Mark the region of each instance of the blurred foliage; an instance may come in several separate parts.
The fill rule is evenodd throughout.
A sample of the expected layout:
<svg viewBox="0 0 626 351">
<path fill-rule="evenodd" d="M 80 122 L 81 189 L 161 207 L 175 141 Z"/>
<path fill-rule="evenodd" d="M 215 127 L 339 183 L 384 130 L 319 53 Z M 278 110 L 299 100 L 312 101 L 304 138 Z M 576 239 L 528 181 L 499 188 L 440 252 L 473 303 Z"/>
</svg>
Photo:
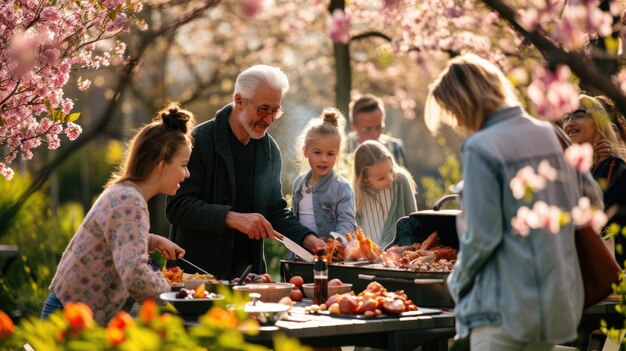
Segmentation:
<svg viewBox="0 0 626 351">
<path fill-rule="evenodd" d="M 436 201 L 445 195 L 452 193 L 450 187 L 458 183 L 461 179 L 462 176 L 460 163 L 455 156 L 448 156 L 442 165 L 438 169 L 438 173 L 440 177 L 425 176 L 420 178 L 420 182 L 421 186 L 424 190 L 424 196 L 428 209 L 432 208 Z M 448 202 L 442 207 L 448 209 L 453 209 L 458 208 L 458 204 L 452 202 Z"/>
<path fill-rule="evenodd" d="M 54 274 L 56 266 L 65 248 L 82 221 L 84 214 L 81 205 L 74 203 L 65 203 L 53 214 L 48 198 L 43 192 L 39 192 L 29 198 L 23 210 L 19 212 L 18 216 L 6 235 L 3 237 L 2 244 L 9 245 L 18 245 L 19 255 L 8 267 L 4 267 L 0 280 L 0 309 L 17 314 L 39 315 L 43 304 L 49 293 L 48 287 Z M 9 204 L 28 184 L 30 177 L 26 174 L 17 174 L 11 182 L 0 182 L 0 191 L 3 195 L 0 199 L 0 210 Z"/>
<path fill-rule="evenodd" d="M 205 350 L 220 351 L 233 350 L 264 351 L 269 349 L 264 346 L 251 343 L 245 340 L 245 335 L 256 335 L 259 331 L 259 322 L 249 318 L 243 310 L 242 299 L 235 300 L 229 295 L 224 300 L 216 302 L 207 313 L 199 317 L 198 323 L 192 326 L 186 326 L 183 318 L 169 313 L 172 309 L 168 306 L 160 310 L 153 300 L 146 300 L 139 308 L 135 319 L 125 311 L 120 312 L 105 326 L 98 325 L 93 318 L 93 312 L 87 305 L 80 303 L 68 303 L 63 310 L 56 311 L 44 321 L 34 317 L 23 320 L 16 328 L 1 310 L 0 313 L 0 349 L 20 349 L 26 344 L 37 350 L 64 350 L 68 351 L 89 350 L 131 350 L 136 351 L 147 350 Z M 277 333 L 273 340 L 272 350 L 283 351 L 310 351 L 311 348 L 300 344 L 297 340 Z M 232 307 L 226 307 L 227 302 Z"/>
</svg>

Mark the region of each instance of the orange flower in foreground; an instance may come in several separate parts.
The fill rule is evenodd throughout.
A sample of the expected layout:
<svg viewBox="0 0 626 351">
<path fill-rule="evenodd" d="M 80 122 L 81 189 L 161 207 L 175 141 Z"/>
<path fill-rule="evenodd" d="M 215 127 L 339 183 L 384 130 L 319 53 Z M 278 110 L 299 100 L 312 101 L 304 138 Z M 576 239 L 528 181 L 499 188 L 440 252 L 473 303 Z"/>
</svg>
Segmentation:
<svg viewBox="0 0 626 351">
<path fill-rule="evenodd" d="M 11 319 L 4 311 L 0 310 L 0 338 L 5 338 L 13 334 L 15 327 L 13 322 Z"/>
<path fill-rule="evenodd" d="M 83 303 L 74 303 L 68 302 L 64 308 L 64 315 L 66 319 L 69 323 L 72 328 L 76 330 L 81 330 L 86 328 L 93 324 L 93 313 L 89 306 Z"/>
<path fill-rule="evenodd" d="M 110 344 L 114 346 L 117 346 L 125 340 L 125 334 L 123 330 L 118 328 L 109 326 L 106 330 L 106 337 Z"/>
<path fill-rule="evenodd" d="M 236 328 L 238 321 L 233 311 L 224 309 L 217 307 L 213 307 L 209 310 L 208 315 L 209 319 L 219 327 L 226 328 Z"/>
<path fill-rule="evenodd" d="M 116 316 L 109 322 L 108 327 L 111 328 L 116 328 L 122 330 L 123 330 L 130 326 L 133 326 L 135 322 L 133 318 L 126 312 L 125 311 L 121 311 L 116 314 Z"/>
<path fill-rule="evenodd" d="M 154 300 L 152 299 L 148 299 L 143 302 L 143 303 L 140 308 L 138 313 L 140 318 L 143 322 L 148 324 L 151 323 L 157 313 L 157 306 Z"/>
</svg>

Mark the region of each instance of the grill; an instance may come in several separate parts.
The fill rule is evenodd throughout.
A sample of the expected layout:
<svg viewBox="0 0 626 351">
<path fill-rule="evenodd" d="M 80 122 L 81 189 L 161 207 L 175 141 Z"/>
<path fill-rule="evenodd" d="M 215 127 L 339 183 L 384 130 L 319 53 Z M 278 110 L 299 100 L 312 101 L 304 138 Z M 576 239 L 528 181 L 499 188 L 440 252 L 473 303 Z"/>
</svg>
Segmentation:
<svg viewBox="0 0 626 351">
<path fill-rule="evenodd" d="M 353 290 L 357 293 L 365 289 L 371 281 L 377 281 L 390 291 L 404 290 L 407 295 L 417 306 L 428 307 L 450 307 L 454 305 L 447 288 L 446 282 L 449 272 L 430 272 L 388 268 L 381 264 L 366 262 L 343 262 L 329 264 L 329 279 L 337 278 L 344 282 L 353 284 Z M 456 227 L 456 216 L 461 212 L 457 210 L 440 210 L 441 204 L 450 198 L 445 197 L 436 204 L 433 210 L 419 211 L 405 217 L 400 218 L 396 224 L 397 232 L 397 239 L 392 245 L 400 245 L 404 246 L 423 241 L 434 231 L 438 231 L 440 244 L 459 249 Z M 313 282 L 313 267 L 312 263 L 288 260 L 281 260 L 281 273 L 283 281 L 287 281 L 295 275 L 302 276 L 305 282 Z"/>
</svg>

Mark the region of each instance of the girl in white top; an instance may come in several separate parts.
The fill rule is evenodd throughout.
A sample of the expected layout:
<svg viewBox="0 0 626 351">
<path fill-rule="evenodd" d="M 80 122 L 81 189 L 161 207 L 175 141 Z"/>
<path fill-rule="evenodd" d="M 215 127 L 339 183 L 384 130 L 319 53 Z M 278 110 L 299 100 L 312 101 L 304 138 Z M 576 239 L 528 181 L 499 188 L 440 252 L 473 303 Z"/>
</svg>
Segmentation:
<svg viewBox="0 0 626 351">
<path fill-rule="evenodd" d="M 337 159 L 340 155 L 344 141 L 343 128 L 346 120 L 337 108 L 326 108 L 319 117 L 311 120 L 304 130 L 300 138 L 301 150 L 305 167 L 305 172 L 299 175 L 294 182 L 293 189 L 293 202 L 292 211 L 302 224 L 318 234 L 321 238 L 330 237 L 330 232 L 337 232 L 341 235 L 354 232 L 356 228 L 354 193 L 349 182 L 334 171 Z"/>
<path fill-rule="evenodd" d="M 382 144 L 376 141 L 366 141 L 356 149 L 354 157 L 354 172 L 353 185 L 356 195 L 356 215 L 357 223 L 361 226 L 363 233 L 371 238 L 373 242 L 383 248 L 394 241 L 396 228 L 395 224 L 398 219 L 418 210 L 414 195 L 416 187 L 415 183 L 410 174 L 405 168 L 398 166 L 388 149 Z"/>
</svg>

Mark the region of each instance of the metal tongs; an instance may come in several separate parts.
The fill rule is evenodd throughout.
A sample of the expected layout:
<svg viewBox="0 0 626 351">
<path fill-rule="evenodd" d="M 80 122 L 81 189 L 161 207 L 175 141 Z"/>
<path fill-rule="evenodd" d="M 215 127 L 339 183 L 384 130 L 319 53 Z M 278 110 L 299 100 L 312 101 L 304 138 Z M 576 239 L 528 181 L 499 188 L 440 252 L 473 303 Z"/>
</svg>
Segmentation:
<svg viewBox="0 0 626 351">
<path fill-rule="evenodd" d="M 180 260 L 188 264 L 204 274 L 207 274 L 212 276 L 213 275 L 200 267 L 184 258 L 180 257 L 177 259 Z"/>
</svg>

